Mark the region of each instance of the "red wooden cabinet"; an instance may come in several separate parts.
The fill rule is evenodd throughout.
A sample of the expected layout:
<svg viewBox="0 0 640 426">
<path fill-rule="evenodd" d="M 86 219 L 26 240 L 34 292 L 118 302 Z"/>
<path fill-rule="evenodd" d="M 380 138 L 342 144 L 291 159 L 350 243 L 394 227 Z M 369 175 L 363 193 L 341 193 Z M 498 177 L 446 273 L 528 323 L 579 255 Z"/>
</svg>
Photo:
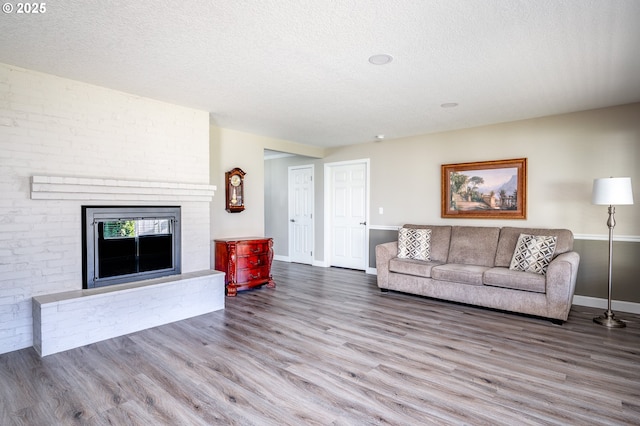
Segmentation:
<svg viewBox="0 0 640 426">
<path fill-rule="evenodd" d="M 215 239 L 215 270 L 225 272 L 226 296 L 236 296 L 238 290 L 244 290 L 265 284 L 270 288 L 276 288 L 271 273 L 271 268 L 273 257 L 273 238 L 246 237 L 246 238 Z"/>
</svg>

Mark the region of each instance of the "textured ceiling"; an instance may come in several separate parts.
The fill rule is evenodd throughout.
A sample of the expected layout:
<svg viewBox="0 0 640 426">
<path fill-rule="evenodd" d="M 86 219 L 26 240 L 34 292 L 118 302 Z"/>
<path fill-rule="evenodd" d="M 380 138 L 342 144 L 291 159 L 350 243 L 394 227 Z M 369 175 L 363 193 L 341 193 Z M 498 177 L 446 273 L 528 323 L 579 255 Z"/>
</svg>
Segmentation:
<svg viewBox="0 0 640 426">
<path fill-rule="evenodd" d="M 38 15 L 3 13 L 0 17 L 0 62 L 23 67 L 210 112 L 212 124 L 312 145 L 335 146 L 373 141 L 379 133 L 387 139 L 623 104 L 640 101 L 640 0 L 339 0 L 259 0 L 139 1 L 69 0 L 46 2 L 46 12 Z M 389 65 L 371 65 L 367 58 L 381 52 L 394 57 Z M 441 103 L 459 103 L 455 108 L 441 108 Z"/>
</svg>

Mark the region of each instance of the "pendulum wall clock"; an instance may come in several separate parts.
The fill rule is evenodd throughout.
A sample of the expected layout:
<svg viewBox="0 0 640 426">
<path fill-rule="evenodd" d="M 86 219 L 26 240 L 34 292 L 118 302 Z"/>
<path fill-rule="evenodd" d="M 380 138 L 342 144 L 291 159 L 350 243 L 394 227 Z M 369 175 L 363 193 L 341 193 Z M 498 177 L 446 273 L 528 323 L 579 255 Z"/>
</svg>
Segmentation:
<svg viewBox="0 0 640 426">
<path fill-rule="evenodd" d="M 241 212 L 245 209 L 244 198 L 244 179 L 245 173 L 239 168 L 235 168 L 225 173 L 225 188 L 226 210 L 231 213 Z"/>
</svg>

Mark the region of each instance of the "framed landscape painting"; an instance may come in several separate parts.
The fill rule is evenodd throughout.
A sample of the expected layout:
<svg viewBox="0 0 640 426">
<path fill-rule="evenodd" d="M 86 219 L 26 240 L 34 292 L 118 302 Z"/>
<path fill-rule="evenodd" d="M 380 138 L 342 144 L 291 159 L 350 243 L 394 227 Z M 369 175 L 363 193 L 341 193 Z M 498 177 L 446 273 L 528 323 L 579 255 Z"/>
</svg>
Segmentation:
<svg viewBox="0 0 640 426">
<path fill-rule="evenodd" d="M 516 159 L 452 164 L 441 165 L 441 205 L 443 218 L 480 218 L 503 219 L 526 219 L 526 208 L 527 158 Z"/>
</svg>

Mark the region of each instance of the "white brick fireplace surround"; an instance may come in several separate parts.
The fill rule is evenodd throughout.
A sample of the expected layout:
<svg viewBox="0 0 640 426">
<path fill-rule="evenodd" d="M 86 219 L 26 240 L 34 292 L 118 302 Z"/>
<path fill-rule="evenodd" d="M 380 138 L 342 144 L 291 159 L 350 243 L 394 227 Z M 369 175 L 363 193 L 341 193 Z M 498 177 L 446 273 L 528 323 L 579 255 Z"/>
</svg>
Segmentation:
<svg viewBox="0 0 640 426">
<path fill-rule="evenodd" d="M 41 357 L 114 337 L 223 309 L 225 296 L 224 274 L 209 269 L 155 279 L 92 289 L 67 291 L 33 297 L 32 311 L 33 321 L 33 346 Z M 33 176 L 31 180 L 31 200 L 80 200 L 86 202 L 123 200 L 152 201 L 159 203 L 171 203 L 193 201 L 209 203 L 214 195 L 215 187 L 209 185 L 88 178 L 45 176 Z M 190 228 L 183 215 L 182 226 Z"/>
<path fill-rule="evenodd" d="M 82 290 L 82 205 L 130 205 L 145 206 L 172 205 L 181 207 L 182 259 L 182 275 L 210 269 L 210 204 L 216 187 L 210 186 L 209 143 L 209 112 L 166 103 L 4 64 L 0 65 L 0 354 L 34 346 L 32 300 L 45 295 Z"/>
</svg>

